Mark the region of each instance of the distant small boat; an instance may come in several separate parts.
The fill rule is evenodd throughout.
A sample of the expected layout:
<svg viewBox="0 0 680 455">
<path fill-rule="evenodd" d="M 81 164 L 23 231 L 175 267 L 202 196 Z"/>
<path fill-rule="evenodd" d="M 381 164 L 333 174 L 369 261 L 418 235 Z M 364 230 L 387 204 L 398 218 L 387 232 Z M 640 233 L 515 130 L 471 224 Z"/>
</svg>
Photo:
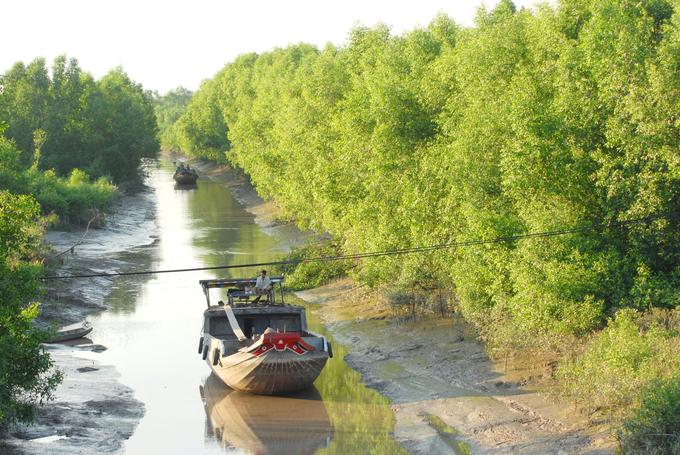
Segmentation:
<svg viewBox="0 0 680 455">
<path fill-rule="evenodd" d="M 191 169 L 188 164 L 185 168 L 184 163 L 181 163 L 177 169 L 173 177 L 177 184 L 184 185 L 188 185 L 195 184 L 198 178 L 198 175 L 195 169 Z M 176 165 L 176 161 L 172 163 Z"/>
<path fill-rule="evenodd" d="M 191 169 L 192 170 L 188 170 L 177 170 L 173 177 L 175 181 L 179 184 L 195 184 L 198 178 L 198 175 L 195 170 Z"/>
<path fill-rule="evenodd" d="M 88 323 L 86 323 L 81 327 L 65 330 L 58 330 L 55 336 L 47 343 L 57 343 L 76 339 L 81 338 L 93 331 L 93 327 Z"/>
</svg>

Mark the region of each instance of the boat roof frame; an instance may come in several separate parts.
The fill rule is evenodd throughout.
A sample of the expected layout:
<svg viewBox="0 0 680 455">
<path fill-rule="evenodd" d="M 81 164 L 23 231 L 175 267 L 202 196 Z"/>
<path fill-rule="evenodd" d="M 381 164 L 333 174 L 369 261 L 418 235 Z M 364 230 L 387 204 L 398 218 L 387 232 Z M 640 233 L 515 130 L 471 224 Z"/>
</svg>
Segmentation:
<svg viewBox="0 0 680 455">
<path fill-rule="evenodd" d="M 223 278 L 199 280 L 199 284 L 200 284 L 206 297 L 207 305 L 210 309 L 210 295 L 209 290 L 215 288 L 225 288 L 240 284 L 252 284 L 257 282 L 257 277 L 252 278 Z M 284 282 L 284 275 L 280 277 L 270 277 L 270 282 L 272 285 L 271 293 L 274 294 L 274 286 L 278 283 L 281 296 L 281 305 L 284 305 L 282 282 Z"/>
<path fill-rule="evenodd" d="M 256 283 L 257 277 L 252 278 L 223 278 L 213 279 L 199 280 L 199 282 L 204 289 L 217 288 L 222 288 L 232 286 L 233 284 L 250 283 Z M 284 282 L 284 278 L 280 277 L 270 277 L 270 282 L 274 284 L 279 284 Z"/>
</svg>

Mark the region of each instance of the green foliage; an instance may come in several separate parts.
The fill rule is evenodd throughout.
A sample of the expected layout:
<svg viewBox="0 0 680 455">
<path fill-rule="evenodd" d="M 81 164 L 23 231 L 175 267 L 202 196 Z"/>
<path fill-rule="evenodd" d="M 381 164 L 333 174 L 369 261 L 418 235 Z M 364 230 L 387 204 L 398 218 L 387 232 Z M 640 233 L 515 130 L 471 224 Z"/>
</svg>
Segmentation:
<svg viewBox="0 0 680 455">
<path fill-rule="evenodd" d="M 20 153 L 13 142 L 5 138 L 0 130 L 0 188 L 14 192 L 18 192 L 20 188 L 25 187 L 24 173 L 26 169 L 22 165 L 20 159 Z"/>
<path fill-rule="evenodd" d="M 52 369 L 52 362 L 42 343 L 49 334 L 32 326 L 31 322 L 38 314 L 38 303 L 24 303 L 39 294 L 39 279 L 43 271 L 42 265 L 36 257 L 36 252 L 42 240 L 42 229 L 37 222 L 39 207 L 30 196 L 16 196 L 0 190 L 0 425 L 5 425 L 14 421 L 29 422 L 33 419 L 37 404 L 41 404 L 50 399 L 54 390 L 61 379 L 61 373 Z"/>
<path fill-rule="evenodd" d="M 88 221 L 82 219 L 84 211 L 92 208 L 105 209 L 115 189 L 104 177 L 91 184 L 88 175 L 78 169 L 74 169 L 68 179 L 58 178 L 53 171 L 37 172 L 29 174 L 30 180 L 29 184 L 30 192 L 39 203 L 44 213 L 54 213 L 60 216 L 61 221 L 67 222 Z"/>
<path fill-rule="evenodd" d="M 3 124 L 0 139 L 0 189 L 20 194 L 32 194 L 40 204 L 43 214 L 55 213 L 66 223 L 82 221 L 84 211 L 92 208 L 105 209 L 115 189 L 109 181 L 139 181 L 142 176 L 139 166 L 143 160 L 155 157 L 158 147 L 156 137 L 156 121 L 151 94 L 144 91 L 140 85 L 131 81 L 121 68 L 114 69 L 99 81 L 95 81 L 89 73 L 82 73 L 75 58 L 67 62 L 65 55 L 54 60 L 50 75 L 43 58 L 38 58 L 27 66 L 19 62 L 0 77 L 5 89 L 0 101 L 0 117 L 8 119 Z M 91 184 L 90 175 L 96 180 Z"/>
<path fill-rule="evenodd" d="M 655 380 L 649 383 L 642 392 L 640 402 L 632 412 L 632 416 L 623 423 L 622 427 L 617 433 L 617 438 L 621 444 L 621 452 L 625 454 L 636 454 L 675 455 L 680 453 L 680 369 L 672 377 Z"/>
<path fill-rule="evenodd" d="M 106 208 L 115 190 L 106 178 L 101 178 L 92 184 L 88 175 L 78 169 L 73 169 L 68 178 L 60 177 L 52 170 L 42 172 L 33 166 L 28 170 L 20 164 L 20 152 L 10 140 L 0 136 L 0 190 L 6 190 L 20 194 L 30 194 L 37 200 L 44 215 L 53 213 L 59 216 L 61 221 L 65 223 L 71 223 L 82 221 L 83 213 L 86 209 L 97 208 L 101 210 Z"/>
<path fill-rule="evenodd" d="M 181 86 L 161 96 L 156 93 L 154 97 L 155 103 L 155 113 L 158 123 L 160 147 L 165 150 L 180 151 L 179 140 L 176 123 L 179 118 L 186 113 L 188 104 L 194 93 Z"/>
<path fill-rule="evenodd" d="M 640 391 L 657 381 L 668 379 L 680 366 L 680 316 L 674 311 L 665 318 L 665 323 L 660 323 L 658 319 L 659 311 L 650 315 L 639 315 L 635 310 L 621 310 L 602 332 L 596 333 L 586 345 L 583 353 L 570 361 L 563 362 L 559 367 L 556 375 L 560 382 L 560 392 L 566 396 L 583 403 L 588 411 L 601 407 L 624 410 L 634 403 Z"/>
<path fill-rule="evenodd" d="M 340 246 L 335 242 L 330 241 L 325 243 L 310 242 L 303 246 L 291 248 L 291 252 L 284 257 L 282 261 L 304 261 L 299 263 L 276 266 L 273 275 L 285 274 L 285 284 L 287 289 L 293 291 L 312 288 L 325 284 L 334 279 L 346 276 L 348 271 L 354 265 L 349 261 L 319 261 L 303 262 L 307 259 L 318 258 L 330 258 L 343 254 Z"/>
<path fill-rule="evenodd" d="M 676 4 L 666 1 L 566 0 L 519 11 L 510 0 L 477 12 L 474 27 L 461 27 L 441 13 L 427 26 L 396 36 L 383 24 L 353 27 L 344 47 L 317 48 L 302 43 L 260 54 L 242 55 L 203 85 L 177 123 L 182 151 L 206 157 L 220 156 L 247 172 L 261 195 L 280 204 L 284 215 L 299 221 L 300 225 L 341 239 L 344 254 L 455 243 L 624 221 L 649 215 L 680 212 L 680 133 L 676 107 L 680 104 L 680 20 Z M 542 342 L 583 336 L 600 327 L 619 309 L 676 308 L 680 299 L 680 231 L 677 217 L 639 224 L 530 240 L 467 247 L 424 254 L 361 260 L 351 274 L 371 287 L 393 282 L 405 288 L 428 282 L 455 289 L 462 313 L 480 329 L 485 340 L 501 354 Z"/>
<path fill-rule="evenodd" d="M 85 172 L 93 177 L 110 176 L 114 182 L 139 181 L 142 176 L 140 166 L 145 159 L 155 158 L 159 148 L 155 115 L 152 95 L 144 90 L 141 85 L 132 81 L 119 66 L 105 75 L 89 95 L 88 113 L 92 119 L 91 152 L 87 154 L 87 165 L 81 166 Z"/>
<path fill-rule="evenodd" d="M 35 163 L 40 171 L 53 169 L 58 176 L 68 176 L 74 168 L 81 169 L 94 178 L 109 177 L 115 182 L 136 181 L 140 179 L 139 167 L 143 159 L 155 157 L 158 150 L 157 129 L 152 95 L 144 91 L 141 85 L 132 81 L 120 67 L 112 70 L 99 81 L 95 81 L 89 73 L 83 73 L 75 59 L 67 60 L 65 56 L 59 56 L 54 61 L 50 74 L 44 58 L 38 58 L 26 66 L 20 61 L 0 77 L 0 84 L 4 84 L 3 101 L 0 105 L 0 118 L 7 120 L 6 138 L 13 140 L 20 153 L 20 162 L 28 168 Z"/>
<path fill-rule="evenodd" d="M 212 79 L 203 83 L 198 91 L 189 102 L 185 112 L 176 123 L 173 129 L 179 148 L 185 153 L 196 157 L 210 159 L 219 163 L 226 163 L 226 158 L 224 153 L 230 149 L 230 141 L 227 135 L 229 130 L 217 105 L 217 97 L 216 84 Z"/>
</svg>

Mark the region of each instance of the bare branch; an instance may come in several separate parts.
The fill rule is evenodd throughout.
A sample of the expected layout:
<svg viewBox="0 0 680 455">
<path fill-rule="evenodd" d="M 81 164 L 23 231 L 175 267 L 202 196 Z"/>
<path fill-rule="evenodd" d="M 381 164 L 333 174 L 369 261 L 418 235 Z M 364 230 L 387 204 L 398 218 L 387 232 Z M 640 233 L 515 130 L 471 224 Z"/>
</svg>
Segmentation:
<svg viewBox="0 0 680 455">
<path fill-rule="evenodd" d="M 77 246 L 82 244 L 89 231 L 90 226 L 92 222 L 101 218 L 102 214 L 95 208 L 93 211 L 87 224 L 86 230 L 79 242 L 76 243 L 69 248 L 53 256 L 54 259 L 72 250 Z"/>
</svg>

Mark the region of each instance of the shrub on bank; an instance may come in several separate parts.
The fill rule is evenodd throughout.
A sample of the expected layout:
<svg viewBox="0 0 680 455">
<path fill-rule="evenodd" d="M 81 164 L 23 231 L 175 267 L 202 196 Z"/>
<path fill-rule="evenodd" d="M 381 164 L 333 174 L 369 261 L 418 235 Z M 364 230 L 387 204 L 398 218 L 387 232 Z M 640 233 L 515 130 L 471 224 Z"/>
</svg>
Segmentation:
<svg viewBox="0 0 680 455">
<path fill-rule="evenodd" d="M 617 433 L 617 437 L 621 444 L 621 451 L 626 454 L 641 454 L 672 455 L 680 453 L 680 370 L 676 370 L 673 377 L 651 381 L 642 391 L 639 405 L 634 409 L 630 418 L 624 422 L 621 428 Z"/>
<path fill-rule="evenodd" d="M 411 288 L 393 287 L 386 287 L 384 295 L 392 310 L 397 316 L 406 320 L 416 320 L 420 317 L 445 317 L 450 316 L 455 313 L 456 309 L 455 294 L 444 289 L 438 288 L 416 290 Z"/>
<path fill-rule="evenodd" d="M 53 369 L 53 363 L 43 344 L 49 335 L 31 324 L 38 314 L 39 304 L 31 300 L 40 295 L 40 277 L 43 273 L 43 265 L 38 255 L 42 238 L 42 224 L 39 220 L 39 206 L 30 196 L 13 194 L 0 190 L 0 266 L 0 432 L 13 422 L 32 422 L 38 405 L 52 399 L 53 393 L 62 376 L 60 372 Z"/>
<path fill-rule="evenodd" d="M 419 311 L 423 311 L 428 301 L 428 295 L 422 292 L 418 292 L 395 288 L 387 292 L 385 296 L 390 305 L 391 309 L 399 315 L 404 317 L 408 320 L 415 320 Z"/>
<path fill-rule="evenodd" d="M 680 369 L 680 337 L 677 329 L 680 324 L 680 318 L 675 310 L 669 311 L 657 310 L 642 314 L 630 309 L 619 311 L 614 320 L 610 319 L 607 327 L 594 335 L 584 344 L 582 352 L 559 365 L 556 375 L 559 382 L 558 393 L 581 404 L 586 412 L 590 413 L 599 408 L 611 411 L 615 415 L 625 418 L 628 411 L 642 393 L 657 381 L 665 381 Z"/>
<path fill-rule="evenodd" d="M 20 153 L 15 144 L 4 137 L 0 137 L 0 190 L 7 190 L 17 194 L 30 194 L 40 204 L 40 208 L 43 215 L 53 213 L 59 216 L 61 223 L 74 223 L 80 221 L 84 211 L 94 208 L 101 210 L 106 208 L 116 189 L 106 178 L 100 178 L 91 184 L 89 175 L 78 169 L 73 169 L 68 178 L 59 177 L 54 170 L 40 171 L 36 167 L 26 168 L 22 166 L 19 159 Z"/>
<path fill-rule="evenodd" d="M 55 213 L 60 217 L 60 221 L 66 223 L 74 223 L 80 221 L 85 211 L 94 208 L 101 210 L 106 208 L 115 190 L 115 186 L 111 185 L 107 179 L 101 178 L 91 184 L 88 175 L 82 171 L 74 169 L 68 179 L 59 178 L 53 171 L 40 172 L 32 170 L 28 171 L 29 191 L 39 203 L 44 214 Z"/>
</svg>

